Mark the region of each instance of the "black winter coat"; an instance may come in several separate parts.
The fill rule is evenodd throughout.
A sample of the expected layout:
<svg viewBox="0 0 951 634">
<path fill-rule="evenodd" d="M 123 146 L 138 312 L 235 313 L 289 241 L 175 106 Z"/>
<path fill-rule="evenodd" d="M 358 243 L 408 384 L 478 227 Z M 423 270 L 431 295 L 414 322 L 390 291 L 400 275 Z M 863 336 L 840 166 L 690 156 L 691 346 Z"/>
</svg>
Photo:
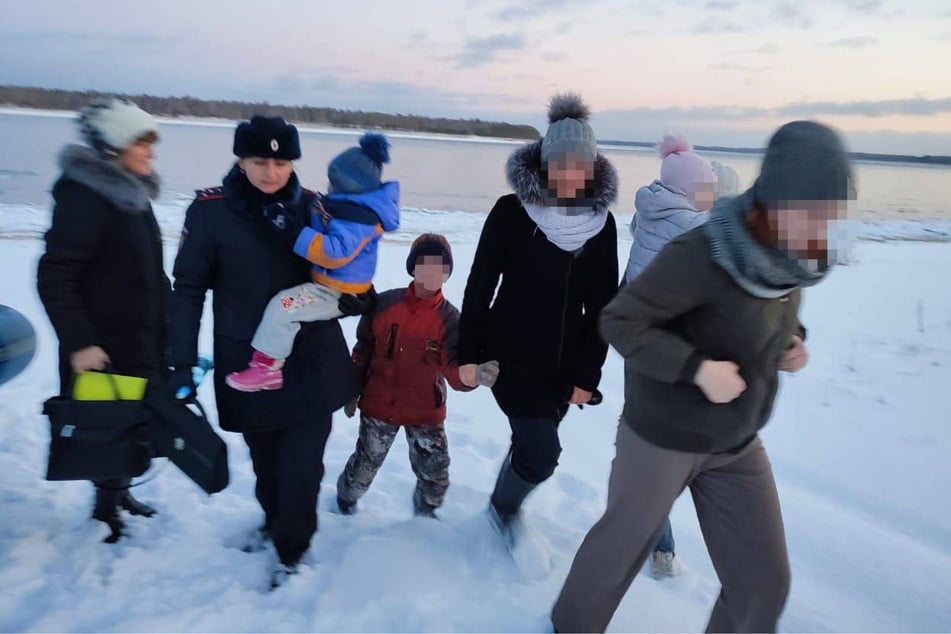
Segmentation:
<svg viewBox="0 0 951 634">
<path fill-rule="evenodd" d="M 250 343 L 268 302 L 278 291 L 310 281 L 310 263 L 296 255 L 262 214 L 262 205 L 281 200 L 293 203 L 290 207 L 302 214 L 301 223 L 307 225 L 307 198 L 315 195 L 301 188 L 295 174 L 285 188 L 271 197 L 260 193 L 235 167 L 224 180 L 223 186 L 200 191 L 187 211 L 182 238 L 174 267 L 174 281 L 170 318 L 170 358 L 175 367 L 192 366 L 197 362 L 199 328 L 207 290 L 213 291 L 214 328 L 215 390 L 220 425 L 225 430 L 245 433 L 262 431 L 315 421 L 341 407 L 359 392 L 352 371 L 348 347 L 337 321 L 304 323 L 284 367 L 284 388 L 276 391 L 251 393 L 237 392 L 224 383 L 225 375 L 245 368 L 253 353 Z"/>
<path fill-rule="evenodd" d="M 62 394 L 67 396 L 71 383 L 70 354 L 87 347 L 99 346 L 106 351 L 117 373 L 159 379 L 165 370 L 166 311 L 169 283 L 164 273 L 160 231 L 148 200 L 159 192 L 156 180 L 136 178 L 82 146 L 68 146 L 60 158 L 63 174 L 53 187 L 54 208 L 51 227 L 46 234 L 46 250 L 39 262 L 37 276 L 38 292 L 59 340 L 59 366 Z"/>
<path fill-rule="evenodd" d="M 590 392 L 598 387 L 608 347 L 597 333 L 600 310 L 611 300 L 617 291 L 618 273 L 616 223 L 609 212 L 603 229 L 574 254 L 555 246 L 528 216 L 521 201 L 532 199 L 539 180 L 537 143 L 517 151 L 509 162 L 509 178 L 518 193 L 501 197 L 486 219 L 466 288 L 461 316 L 458 355 L 460 365 L 498 359 L 502 368 L 493 392 L 502 410 L 508 417 L 536 417 L 559 420 L 567 413 L 567 401 L 575 385 Z M 599 175 L 594 194 L 596 205 L 605 210 L 616 194 L 616 178 L 610 164 L 599 155 Z"/>
</svg>

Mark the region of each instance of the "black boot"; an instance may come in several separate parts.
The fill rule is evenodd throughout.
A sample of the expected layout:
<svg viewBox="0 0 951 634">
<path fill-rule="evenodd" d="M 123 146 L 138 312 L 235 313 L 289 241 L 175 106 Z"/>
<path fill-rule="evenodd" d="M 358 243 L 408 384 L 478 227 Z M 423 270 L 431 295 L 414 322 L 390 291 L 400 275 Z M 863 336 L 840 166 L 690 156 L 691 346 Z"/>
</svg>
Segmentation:
<svg viewBox="0 0 951 634">
<path fill-rule="evenodd" d="M 127 489 L 120 492 L 119 501 L 119 506 L 134 516 L 151 517 L 158 513 L 155 509 L 135 499 Z"/>
<path fill-rule="evenodd" d="M 526 481 L 517 473 L 512 465 L 511 458 L 512 453 L 510 449 L 501 467 L 494 490 L 490 499 L 490 514 L 497 527 L 503 534 L 507 533 L 510 526 L 519 515 L 520 509 L 523 502 L 528 495 L 537 485 Z"/>
<path fill-rule="evenodd" d="M 92 518 L 104 523 L 110 528 L 111 534 L 103 540 L 106 543 L 116 543 L 121 537 L 125 526 L 119 516 L 118 505 L 118 500 L 119 496 L 123 491 L 103 486 L 96 485 L 95 494 L 95 503 L 92 515 Z"/>
<path fill-rule="evenodd" d="M 246 553 L 255 553 L 262 552 L 267 549 L 267 545 L 271 540 L 270 530 L 266 524 L 255 529 L 249 537 L 245 544 L 240 549 Z"/>
</svg>

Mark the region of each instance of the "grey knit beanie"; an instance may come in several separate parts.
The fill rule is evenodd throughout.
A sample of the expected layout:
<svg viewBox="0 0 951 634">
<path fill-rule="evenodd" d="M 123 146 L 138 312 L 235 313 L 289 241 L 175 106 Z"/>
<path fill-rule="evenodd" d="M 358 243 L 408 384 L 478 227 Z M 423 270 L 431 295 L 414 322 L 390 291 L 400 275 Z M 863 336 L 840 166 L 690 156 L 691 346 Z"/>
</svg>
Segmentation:
<svg viewBox="0 0 951 634">
<path fill-rule="evenodd" d="M 754 194 L 757 201 L 768 207 L 779 201 L 816 200 L 834 200 L 843 201 L 855 198 L 850 161 L 842 141 L 836 132 L 827 126 L 811 121 L 796 121 L 783 125 L 771 138 L 764 157 L 760 174 L 754 186 Z"/>
<path fill-rule="evenodd" d="M 594 132 L 587 121 L 591 113 L 579 95 L 571 93 L 556 94 L 550 101 L 548 116 L 550 124 L 541 144 L 541 158 L 544 163 L 570 153 L 579 154 L 589 161 L 594 161 L 597 155 L 597 144 Z"/>
</svg>

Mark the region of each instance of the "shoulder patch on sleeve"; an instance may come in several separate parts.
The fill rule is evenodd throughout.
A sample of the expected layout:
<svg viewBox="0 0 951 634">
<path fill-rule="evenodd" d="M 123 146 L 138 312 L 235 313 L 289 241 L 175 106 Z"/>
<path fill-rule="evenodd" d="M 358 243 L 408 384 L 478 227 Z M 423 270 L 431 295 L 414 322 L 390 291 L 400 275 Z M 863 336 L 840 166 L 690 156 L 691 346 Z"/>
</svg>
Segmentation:
<svg viewBox="0 0 951 634">
<path fill-rule="evenodd" d="M 195 199 L 198 201 L 224 198 L 223 186 L 217 186 L 209 188 L 195 190 Z"/>
</svg>

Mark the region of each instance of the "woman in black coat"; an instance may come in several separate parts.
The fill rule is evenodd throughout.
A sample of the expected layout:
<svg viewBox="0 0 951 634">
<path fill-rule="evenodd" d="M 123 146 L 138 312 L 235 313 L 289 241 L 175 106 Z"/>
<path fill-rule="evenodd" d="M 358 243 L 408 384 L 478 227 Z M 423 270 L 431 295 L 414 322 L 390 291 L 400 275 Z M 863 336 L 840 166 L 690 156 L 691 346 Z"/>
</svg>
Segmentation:
<svg viewBox="0 0 951 634">
<path fill-rule="evenodd" d="M 158 139 L 157 124 L 153 117 L 126 100 L 110 99 L 92 102 L 80 113 L 79 124 L 86 145 L 68 145 L 59 156 L 62 175 L 53 187 L 54 206 L 52 224 L 46 235 L 46 250 L 38 266 L 38 292 L 59 339 L 59 370 L 62 395 L 68 396 L 74 375 L 92 370 L 102 370 L 110 363 L 117 373 L 149 378 L 153 383 L 163 380 L 168 281 L 163 271 L 161 235 L 149 201 L 159 194 L 158 180 L 152 169 L 153 145 Z M 128 491 L 129 480 L 98 481 L 93 517 L 110 525 L 109 543 L 119 540 L 123 526 L 118 513 L 119 507 L 136 515 L 151 516 L 155 510 L 135 500 Z"/>
<path fill-rule="evenodd" d="M 500 198 L 486 220 L 469 277 L 463 303 L 458 351 L 461 381 L 473 387 L 478 383 L 479 364 L 498 359 L 501 369 L 493 391 L 499 405 L 510 421 L 513 443 L 499 475 L 490 503 L 492 518 L 510 541 L 522 501 L 536 486 L 553 474 L 561 451 L 557 428 L 571 404 L 589 404 L 598 386 L 607 349 L 597 333 L 598 314 L 617 292 L 618 272 L 616 225 L 608 207 L 617 197 L 617 177 L 611 164 L 598 152 L 593 131 L 587 122 L 588 110 L 577 96 L 567 95 L 554 98 L 549 111 L 550 127 L 542 140 L 515 151 L 507 163 L 507 177 L 515 193 Z"/>
<path fill-rule="evenodd" d="M 263 213 L 266 206 L 283 202 L 288 213 L 298 214 L 297 222 L 282 226 L 307 226 L 309 209 L 316 194 L 301 187 L 292 162 L 301 156 L 297 129 L 280 118 L 255 117 L 237 126 L 233 151 L 239 159 L 220 186 L 200 191 L 187 211 L 181 241 L 174 267 L 175 281 L 170 316 L 170 351 L 173 389 L 191 385 L 191 369 L 197 362 L 197 341 L 206 293 L 213 290 L 215 389 L 220 428 L 243 434 L 257 478 L 255 492 L 264 512 L 264 523 L 249 548 L 259 547 L 264 539 L 272 539 L 281 563 L 272 578 L 275 585 L 294 572 L 317 527 L 316 503 L 323 472 L 323 452 L 331 429 L 332 413 L 358 394 L 346 341 L 337 320 L 304 323 L 284 367 L 284 386 L 282 390 L 245 393 L 230 389 L 223 380 L 229 373 L 245 369 L 253 353 L 251 341 L 268 301 L 276 292 L 310 280 L 310 264 L 292 251 L 294 238 L 274 226 Z"/>
</svg>

